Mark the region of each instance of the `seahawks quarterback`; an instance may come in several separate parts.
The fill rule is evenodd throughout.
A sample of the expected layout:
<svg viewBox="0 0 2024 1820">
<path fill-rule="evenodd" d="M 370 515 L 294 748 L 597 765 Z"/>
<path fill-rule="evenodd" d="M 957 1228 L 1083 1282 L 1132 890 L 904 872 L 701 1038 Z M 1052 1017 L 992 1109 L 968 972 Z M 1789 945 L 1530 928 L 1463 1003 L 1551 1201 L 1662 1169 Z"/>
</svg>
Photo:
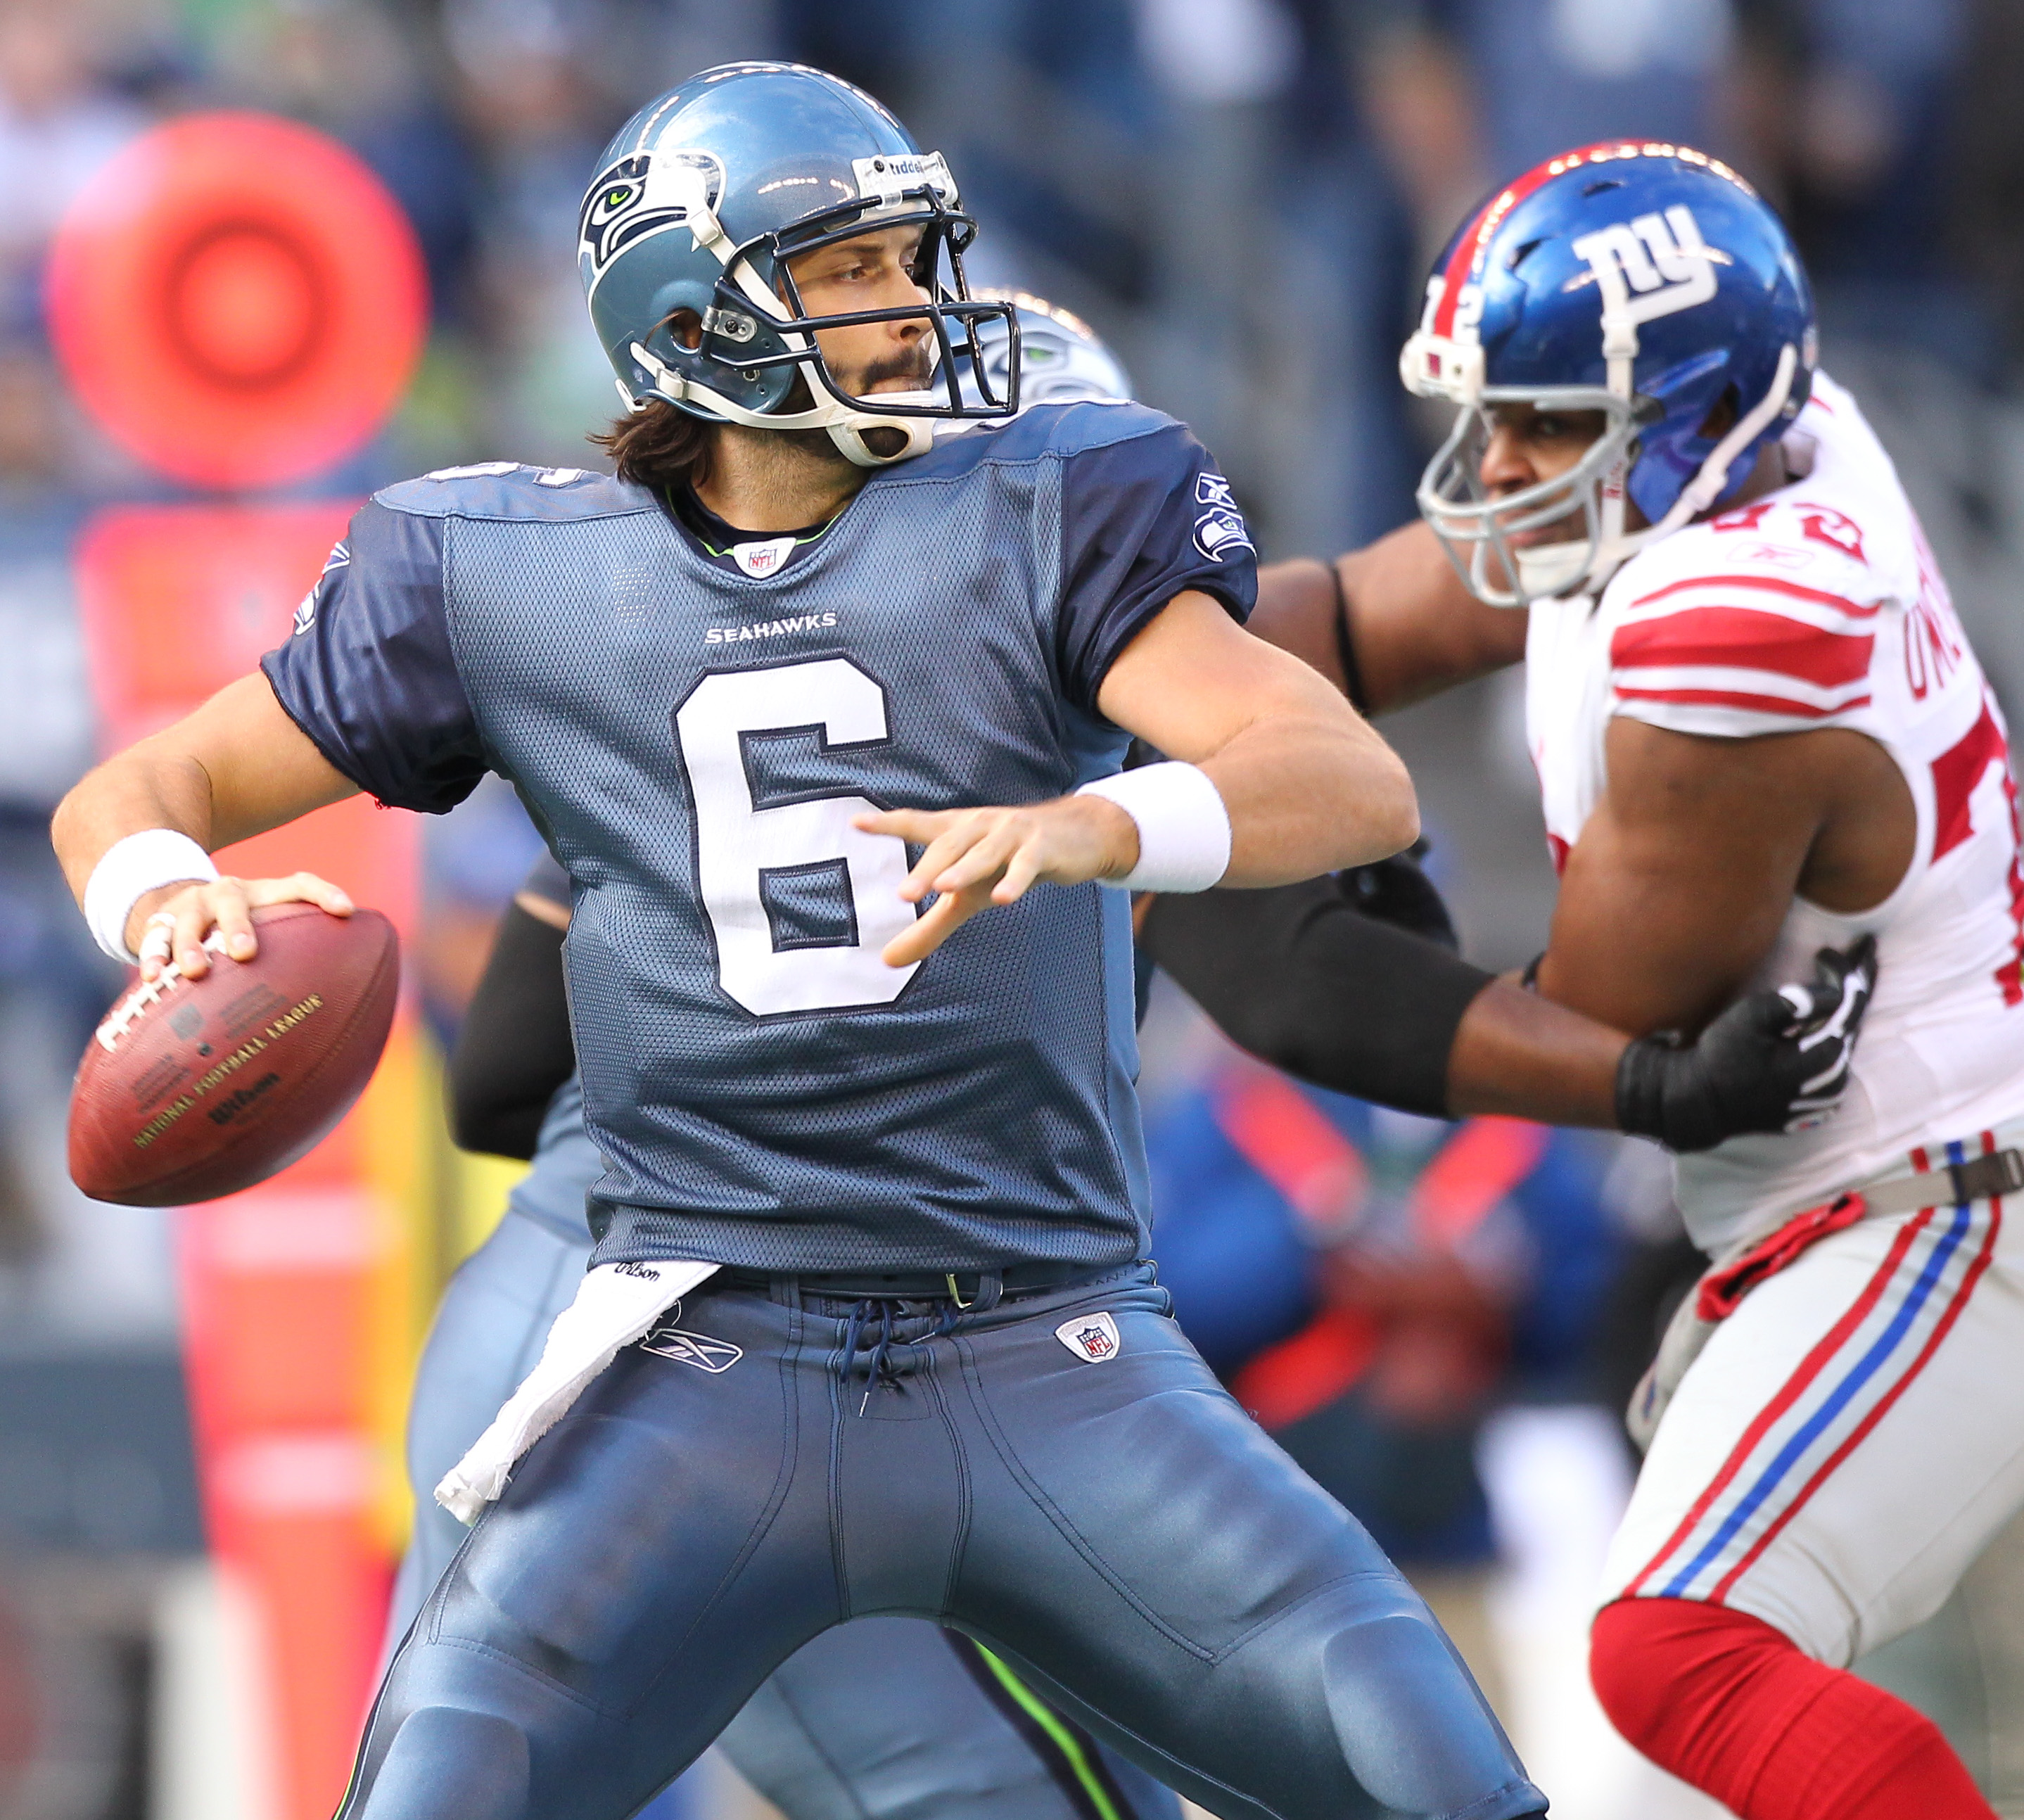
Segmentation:
<svg viewBox="0 0 2024 1820">
<path fill-rule="evenodd" d="M 217 879 L 205 851 L 358 791 L 424 811 L 449 808 L 490 768 L 513 780 L 572 879 L 570 989 L 588 1126 L 609 1165 L 594 1194 L 594 1264 L 533 1378 L 441 1490 L 481 1521 L 392 1663 L 367 1724 L 347 1814 L 620 1820 L 695 1756 L 779 1662 L 824 1627 L 863 1613 L 926 1615 L 969 1631 L 1133 1759 L 1225 1816 L 1526 1815 L 1546 1807 L 1427 1611 L 1355 1524 L 1263 1438 L 1181 1338 L 1147 1266 L 1126 890 L 1277 885 L 1397 851 L 1417 830 L 1410 784 L 1389 750 L 1314 673 L 1242 633 L 1254 586 L 1249 541 L 1226 485 L 1184 428 L 1135 405 L 1049 405 L 1017 417 L 1017 389 L 989 398 L 975 331 L 1010 307 L 965 296 L 959 258 L 971 232 L 946 169 L 867 97 L 815 71 L 749 64 L 705 72 L 630 122 L 603 160 L 582 224 L 592 314 L 633 412 L 612 439 L 617 479 L 493 465 L 392 487 L 365 507 L 290 643 L 190 717 L 101 766 L 60 810 L 57 842 L 100 939 L 188 971 L 253 952 L 252 904 L 346 901 L 325 881 Z M 1128 735 L 1173 756 L 1120 777 Z M 937 417 L 1003 421 L 935 442 Z"/>
</svg>

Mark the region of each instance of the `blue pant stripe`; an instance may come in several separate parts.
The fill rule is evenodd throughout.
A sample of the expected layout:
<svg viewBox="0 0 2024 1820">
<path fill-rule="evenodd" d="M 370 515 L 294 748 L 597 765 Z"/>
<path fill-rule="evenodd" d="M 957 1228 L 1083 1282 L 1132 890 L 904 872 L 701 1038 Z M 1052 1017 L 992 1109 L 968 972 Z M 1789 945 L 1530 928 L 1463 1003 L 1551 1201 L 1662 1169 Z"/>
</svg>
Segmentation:
<svg viewBox="0 0 2024 1820">
<path fill-rule="evenodd" d="M 1703 1548 L 1666 1585 L 1661 1596 L 1684 1597 L 1686 1587 L 1722 1553 L 1810 1448 L 1901 1344 L 1967 1233 L 1971 1209 L 1963 1203 L 1955 1209 L 1952 1225 L 1929 1257 L 1891 1322 L 1816 1411 L 1788 1440 Z"/>
</svg>

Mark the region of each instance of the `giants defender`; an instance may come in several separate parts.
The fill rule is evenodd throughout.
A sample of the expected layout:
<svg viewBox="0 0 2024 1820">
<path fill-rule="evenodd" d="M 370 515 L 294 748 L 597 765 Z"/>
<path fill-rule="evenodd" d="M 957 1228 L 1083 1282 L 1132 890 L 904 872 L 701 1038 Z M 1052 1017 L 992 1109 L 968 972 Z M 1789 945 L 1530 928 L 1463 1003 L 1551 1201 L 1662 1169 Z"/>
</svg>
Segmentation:
<svg viewBox="0 0 2024 1820">
<path fill-rule="evenodd" d="M 1128 889 L 1278 884 L 1397 850 L 1417 822 L 1397 760 L 1314 674 L 1241 633 L 1254 583 L 1242 517 L 1184 429 L 1138 406 L 966 402 L 956 365 L 983 384 L 974 327 L 1010 308 L 962 295 L 954 185 L 874 101 L 819 72 L 746 64 L 695 78 L 623 129 L 585 200 L 582 252 L 593 317 L 636 416 L 614 442 L 620 479 L 490 465 L 394 487 L 365 508 L 287 646 L 193 716 L 94 772 L 60 812 L 57 842 L 101 938 L 124 949 L 164 916 L 149 956 L 201 971 L 203 936 L 251 952 L 249 903 L 343 900 L 322 881 L 207 881 L 203 851 L 359 789 L 423 810 L 449 807 L 490 768 L 512 776 L 572 879 L 570 988 L 589 1128 L 609 1166 L 593 1199 L 594 1264 L 538 1371 L 541 1408 L 467 1458 L 444 1494 L 482 1517 L 387 1671 L 343 1811 L 371 1820 L 622 1820 L 697 1753 L 779 1662 L 844 1617 L 907 1611 L 969 1630 L 1130 1757 L 1226 1816 L 1448 1815 L 1509 1820 L 1545 1809 L 1446 1639 L 1366 1536 L 1252 1426 L 1179 1335 L 1143 1256 L 1145 1169 L 1135 1106 Z M 1118 778 L 1129 733 L 1175 759 Z M 1000 425 L 932 442 L 935 418 L 983 414 Z"/>
<path fill-rule="evenodd" d="M 1685 148 L 1625 143 L 1568 153 L 1510 184 L 1465 226 L 1436 271 L 1422 325 L 1402 356 L 1407 385 L 1461 407 L 1420 491 L 1424 523 L 1307 579 L 1274 631 L 1376 709 L 1524 657 L 1529 736 L 1563 889 L 1536 982 L 1543 995 L 1630 1030 L 1696 1029 L 1738 993 L 1823 942 L 1876 935 L 1879 981 L 1839 1114 L 1808 1131 L 1736 1138 L 1678 1164 L 1682 1211 L 1716 1266 L 1675 1327 L 1636 1416 L 1657 1431 L 1613 1554 L 1592 1649 L 1595 1685 L 1619 1727 L 1649 1756 L 1751 1820 L 1985 1815 L 1990 1811 L 1934 1727 L 1843 1665 L 1927 1617 L 2024 1499 L 2024 1242 L 2016 1191 L 2024 1183 L 2024 882 L 2004 725 L 1890 462 L 1850 395 L 1817 372 L 1806 278 L 1776 217 L 1732 172 Z"/>
</svg>

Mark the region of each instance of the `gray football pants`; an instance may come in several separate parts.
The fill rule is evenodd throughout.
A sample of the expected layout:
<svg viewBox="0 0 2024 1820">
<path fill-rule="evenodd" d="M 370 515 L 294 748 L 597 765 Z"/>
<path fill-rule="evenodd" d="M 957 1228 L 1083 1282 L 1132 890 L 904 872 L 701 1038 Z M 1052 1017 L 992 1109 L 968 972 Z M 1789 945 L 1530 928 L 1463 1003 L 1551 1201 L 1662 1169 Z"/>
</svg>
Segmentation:
<svg viewBox="0 0 2024 1820">
<path fill-rule="evenodd" d="M 1056 1715 L 1036 1712 L 966 1638 L 912 1618 L 878 1616 L 827 1630 L 799 1649 L 754 1693 L 717 1741 L 741 1774 L 791 1820 L 1179 1820 L 1179 1803 L 1168 1789 Z M 591 1247 L 587 1231 L 574 1238 L 510 1208 L 486 1243 L 461 1267 L 446 1290 L 418 1371 L 408 1425 L 407 1460 L 416 1504 L 415 1527 L 395 1584 L 382 1669 L 468 1532 L 431 1496 L 434 1486 L 481 1432 L 537 1359 L 552 1323 L 576 1293 Z"/>
<path fill-rule="evenodd" d="M 1223 1393 L 1172 1320 L 1149 1267 L 1134 1266 L 1089 1282 L 968 1312 L 912 1303 L 896 1330 L 866 1331 L 867 1304 L 810 1296 L 792 1279 L 761 1289 L 707 1284 L 680 1307 L 680 1327 L 702 1342 L 629 1348 L 530 1453 L 431 1594 L 381 1686 L 343 1812 L 359 1820 L 622 1820 L 702 1751 L 773 1670 L 821 1630 L 863 1614 L 911 1613 L 963 1629 L 1125 1755 L 1228 1820 L 1390 1820 L 1405 1815 L 1509 1820 L 1544 1809 L 1467 1672 L 1421 1603 L 1352 1519 L 1301 1473 Z M 1091 1363 L 1061 1336 L 1091 1332 L 1100 1312 L 1113 1320 L 1120 1343 Z"/>
</svg>

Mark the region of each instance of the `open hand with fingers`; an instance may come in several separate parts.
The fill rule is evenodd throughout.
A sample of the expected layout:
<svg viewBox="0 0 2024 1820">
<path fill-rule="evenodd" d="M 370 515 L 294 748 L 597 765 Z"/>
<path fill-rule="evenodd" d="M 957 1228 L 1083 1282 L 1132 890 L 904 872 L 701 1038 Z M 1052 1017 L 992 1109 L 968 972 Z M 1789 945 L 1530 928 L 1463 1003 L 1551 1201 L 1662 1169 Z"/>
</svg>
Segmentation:
<svg viewBox="0 0 2024 1820">
<path fill-rule="evenodd" d="M 896 809 L 858 816 L 853 824 L 864 831 L 892 835 L 926 848 L 899 890 L 901 898 L 917 904 L 932 894 L 937 900 L 912 926 L 886 945 L 881 957 L 889 967 L 908 967 L 934 951 L 956 928 L 986 908 L 1014 903 L 1036 882 L 1068 885 L 1125 875 L 1138 861 L 1138 834 L 1131 815 L 1103 797 L 1076 794 L 1021 808 L 997 806 L 948 810 Z"/>
<path fill-rule="evenodd" d="M 126 933 L 129 943 L 138 956 L 141 978 L 152 982 L 174 965 L 188 979 L 200 978 L 209 971 L 212 952 L 221 952 L 237 962 L 251 960 L 258 950 L 250 912 L 255 908 L 293 902 L 311 902 L 334 916 L 349 917 L 355 907 L 344 890 L 314 875 L 303 871 L 283 879 L 245 879 L 229 876 L 167 885 L 139 897 L 129 916 Z M 215 935 L 216 946 L 207 950 L 205 941 Z"/>
</svg>

